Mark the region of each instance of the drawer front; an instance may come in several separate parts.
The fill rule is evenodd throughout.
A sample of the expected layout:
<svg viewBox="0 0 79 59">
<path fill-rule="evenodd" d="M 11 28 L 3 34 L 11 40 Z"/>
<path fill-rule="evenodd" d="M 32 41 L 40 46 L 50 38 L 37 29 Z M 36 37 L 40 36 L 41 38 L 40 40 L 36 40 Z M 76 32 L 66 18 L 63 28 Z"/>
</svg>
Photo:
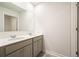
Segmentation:
<svg viewBox="0 0 79 59">
<path fill-rule="evenodd" d="M 21 49 L 17 51 L 12 53 L 13 54 L 11 54 L 5 57 L 24 57 L 24 53 L 23 55 L 24 51 L 24 49 Z"/>
<path fill-rule="evenodd" d="M 12 52 L 25 46 L 32 43 L 32 39 L 28 39 L 27 41 L 21 42 L 14 44 L 11 45 L 6 47 L 6 55 L 7 55 Z"/>
<path fill-rule="evenodd" d="M 42 34 L 41 36 L 34 37 L 33 40 L 34 41 L 36 41 L 43 38 Z"/>
</svg>

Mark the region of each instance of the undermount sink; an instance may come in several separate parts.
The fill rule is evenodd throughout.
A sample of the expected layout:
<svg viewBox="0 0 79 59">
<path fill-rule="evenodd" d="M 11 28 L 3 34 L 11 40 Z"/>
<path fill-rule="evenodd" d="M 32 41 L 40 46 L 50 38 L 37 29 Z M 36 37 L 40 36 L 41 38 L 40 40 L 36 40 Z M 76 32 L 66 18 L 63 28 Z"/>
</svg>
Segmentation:
<svg viewBox="0 0 79 59">
<path fill-rule="evenodd" d="M 31 38 L 31 36 L 29 35 L 21 35 L 23 36 L 18 36 L 14 37 L 4 38 L 1 40 L 0 39 L 0 43 L 3 42 L 14 41 L 19 40 L 17 41 L 22 40 L 27 38 Z"/>
<path fill-rule="evenodd" d="M 31 36 L 25 35 L 27 36 L 18 36 L 14 38 L 8 37 L 9 38 L 4 38 L 0 40 L 0 44 L 6 43 L 9 44 L 7 43 L 17 42 L 23 40 L 24 40 L 30 37 Z"/>
<path fill-rule="evenodd" d="M 8 39 L 8 41 L 12 40 L 16 40 L 26 38 L 24 37 L 15 37 L 17 38 L 12 38 Z"/>
<path fill-rule="evenodd" d="M 13 38 L 11 36 L 8 40 L 8 41 L 11 40 L 17 40 L 27 38 L 31 36 L 27 35 L 24 35 L 26 36 L 17 36 Z"/>
</svg>

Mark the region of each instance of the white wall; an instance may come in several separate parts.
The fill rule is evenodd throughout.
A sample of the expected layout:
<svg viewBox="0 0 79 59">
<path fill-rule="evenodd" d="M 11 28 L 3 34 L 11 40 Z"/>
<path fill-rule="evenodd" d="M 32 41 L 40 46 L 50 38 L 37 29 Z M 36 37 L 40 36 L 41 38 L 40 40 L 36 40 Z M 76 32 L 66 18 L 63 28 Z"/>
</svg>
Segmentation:
<svg viewBox="0 0 79 59">
<path fill-rule="evenodd" d="M 34 32 L 34 17 L 33 19 L 34 15 L 34 12 L 32 4 L 28 3 L 26 3 L 26 11 L 24 11 L 20 13 L 19 22 L 19 30 L 21 31 Z"/>
<path fill-rule="evenodd" d="M 4 28 L 3 28 L 4 26 L 3 23 L 4 25 L 3 20 L 4 18 L 2 10 L 4 9 L 0 8 L 0 32 L 2 32 Z"/>
<path fill-rule="evenodd" d="M 50 53 L 51 54 L 55 54 L 67 56 L 70 56 L 70 38 L 71 40 L 70 36 L 71 35 L 70 32 L 71 27 L 70 29 L 71 21 L 71 3 L 66 3 L 62 2 L 64 3 L 42 3 L 37 6 L 36 7 L 36 21 L 38 21 L 42 28 L 44 36 L 45 46 L 46 52 Z M 36 30 L 38 33 L 39 29 L 38 24 L 36 24 Z"/>
</svg>

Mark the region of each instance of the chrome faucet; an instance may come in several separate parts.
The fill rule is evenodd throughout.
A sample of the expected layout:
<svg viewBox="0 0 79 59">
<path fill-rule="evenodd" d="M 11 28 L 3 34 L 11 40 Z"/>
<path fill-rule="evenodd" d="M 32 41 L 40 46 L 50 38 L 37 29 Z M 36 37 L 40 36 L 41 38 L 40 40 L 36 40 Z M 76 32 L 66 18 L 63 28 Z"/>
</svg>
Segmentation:
<svg viewBox="0 0 79 59">
<path fill-rule="evenodd" d="M 29 35 L 32 35 L 32 33 L 29 33 Z"/>
<path fill-rule="evenodd" d="M 9 36 L 13 39 L 16 38 L 16 35 L 14 34 Z"/>
</svg>

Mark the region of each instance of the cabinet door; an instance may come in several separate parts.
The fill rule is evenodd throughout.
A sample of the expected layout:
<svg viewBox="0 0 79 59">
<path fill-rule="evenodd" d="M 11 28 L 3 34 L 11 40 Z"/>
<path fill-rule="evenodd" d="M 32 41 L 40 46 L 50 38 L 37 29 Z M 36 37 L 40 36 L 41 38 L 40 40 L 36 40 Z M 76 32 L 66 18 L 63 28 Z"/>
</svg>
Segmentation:
<svg viewBox="0 0 79 59">
<path fill-rule="evenodd" d="M 29 45 L 25 47 L 24 48 L 24 57 L 32 57 L 32 44 Z"/>
<path fill-rule="evenodd" d="M 37 56 L 38 53 L 37 44 L 38 46 L 37 42 L 38 41 L 34 42 L 33 43 L 33 55 L 34 57 Z"/>
<path fill-rule="evenodd" d="M 38 54 L 42 51 L 42 39 L 39 39 L 37 42 L 37 46 Z"/>
<path fill-rule="evenodd" d="M 6 57 L 23 57 L 24 55 L 24 48 L 23 48 L 19 50 L 14 52 L 11 54 Z"/>
<path fill-rule="evenodd" d="M 33 56 L 36 56 L 42 51 L 43 47 L 43 42 L 41 37 L 40 40 L 38 36 L 37 40 L 38 39 L 37 41 L 33 41 Z"/>
</svg>

